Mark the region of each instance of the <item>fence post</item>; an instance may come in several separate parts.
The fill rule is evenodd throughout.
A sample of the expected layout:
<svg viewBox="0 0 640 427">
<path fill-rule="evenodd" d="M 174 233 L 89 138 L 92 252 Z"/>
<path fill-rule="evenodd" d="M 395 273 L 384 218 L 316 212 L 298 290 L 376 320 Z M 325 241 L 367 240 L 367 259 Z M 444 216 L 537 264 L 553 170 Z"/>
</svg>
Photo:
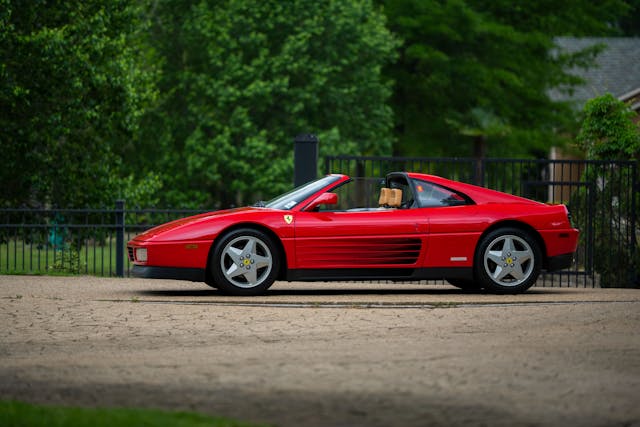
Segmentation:
<svg viewBox="0 0 640 427">
<path fill-rule="evenodd" d="M 316 136 L 312 134 L 300 134 L 295 137 L 294 142 L 294 187 L 297 187 L 303 184 L 316 179 L 317 175 L 318 149 L 318 140 Z"/>
<path fill-rule="evenodd" d="M 125 241 L 124 243 L 125 229 L 125 200 L 116 200 L 115 206 L 116 224 L 116 277 L 124 277 L 124 249 Z"/>
<path fill-rule="evenodd" d="M 630 268 L 631 281 L 636 287 L 640 287 L 640 265 L 635 264 L 640 258 L 638 251 L 640 251 L 636 236 L 637 210 L 636 202 L 637 196 L 640 192 L 640 181 L 637 174 L 637 167 L 640 162 L 631 163 L 632 179 L 631 204 L 631 217 L 630 221 L 631 225 L 631 248 L 632 262 Z"/>
</svg>

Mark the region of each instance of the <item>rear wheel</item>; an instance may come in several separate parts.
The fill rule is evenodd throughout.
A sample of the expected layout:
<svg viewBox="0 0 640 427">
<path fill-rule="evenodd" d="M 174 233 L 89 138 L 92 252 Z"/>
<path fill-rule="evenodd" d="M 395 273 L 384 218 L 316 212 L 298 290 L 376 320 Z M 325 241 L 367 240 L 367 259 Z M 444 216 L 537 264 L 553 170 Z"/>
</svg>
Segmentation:
<svg viewBox="0 0 640 427">
<path fill-rule="evenodd" d="M 531 287 L 537 279 L 541 270 L 542 256 L 540 247 L 536 240 L 528 233 L 517 228 L 510 227 L 495 230 L 484 237 L 478 246 L 475 258 L 475 276 L 482 287 L 489 291 L 500 293 L 522 293 Z"/>
<path fill-rule="evenodd" d="M 279 270 L 280 262 L 278 249 L 271 237 L 261 231 L 253 229 L 239 229 L 230 232 L 223 236 L 215 245 L 213 255 L 210 260 L 210 269 L 214 284 L 223 292 L 233 295 L 258 295 L 263 293 L 272 285 L 276 278 Z"/>
</svg>

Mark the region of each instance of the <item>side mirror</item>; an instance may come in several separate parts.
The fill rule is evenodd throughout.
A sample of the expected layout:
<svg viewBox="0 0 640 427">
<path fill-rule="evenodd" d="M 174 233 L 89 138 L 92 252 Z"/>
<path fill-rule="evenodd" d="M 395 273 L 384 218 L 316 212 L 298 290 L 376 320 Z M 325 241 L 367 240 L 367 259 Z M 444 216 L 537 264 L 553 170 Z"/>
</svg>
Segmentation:
<svg viewBox="0 0 640 427">
<path fill-rule="evenodd" d="M 305 209 L 305 211 L 312 211 L 321 205 L 334 205 L 338 203 L 338 195 L 335 193 L 323 193 L 311 202 Z"/>
</svg>

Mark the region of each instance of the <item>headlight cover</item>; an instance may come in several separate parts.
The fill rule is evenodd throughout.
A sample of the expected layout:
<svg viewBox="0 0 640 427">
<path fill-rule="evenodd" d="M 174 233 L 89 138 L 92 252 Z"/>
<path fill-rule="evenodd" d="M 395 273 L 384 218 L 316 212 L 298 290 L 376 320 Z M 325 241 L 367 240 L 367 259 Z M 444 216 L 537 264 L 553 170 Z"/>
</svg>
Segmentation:
<svg viewBox="0 0 640 427">
<path fill-rule="evenodd" d="M 135 248 L 135 259 L 140 262 L 146 262 L 147 260 L 147 248 Z"/>
</svg>

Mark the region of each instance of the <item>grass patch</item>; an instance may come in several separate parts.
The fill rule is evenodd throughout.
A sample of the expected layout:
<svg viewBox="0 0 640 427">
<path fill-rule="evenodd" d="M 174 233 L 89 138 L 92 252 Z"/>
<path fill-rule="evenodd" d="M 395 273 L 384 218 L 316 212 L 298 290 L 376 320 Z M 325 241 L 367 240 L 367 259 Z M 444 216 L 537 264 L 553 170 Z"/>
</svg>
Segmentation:
<svg viewBox="0 0 640 427">
<path fill-rule="evenodd" d="M 50 246 L 45 244 L 26 243 L 20 240 L 16 240 L 0 243 L 0 274 L 11 274 L 15 275 L 26 274 L 61 276 L 87 274 L 103 276 L 114 276 L 116 271 L 116 250 L 115 239 L 108 239 L 105 246 L 93 243 L 88 243 L 76 248 L 67 246 L 63 249 L 54 249 Z M 129 264 L 124 250 L 125 268 Z"/>
<path fill-rule="evenodd" d="M 161 427 L 249 427 L 267 426 L 263 424 L 254 424 L 218 417 L 212 417 L 196 413 L 186 412 L 170 412 L 166 411 L 137 409 L 77 408 L 36 405 L 13 401 L 0 401 L 0 426 L 15 427 L 126 427 L 132 426 Z"/>
</svg>

